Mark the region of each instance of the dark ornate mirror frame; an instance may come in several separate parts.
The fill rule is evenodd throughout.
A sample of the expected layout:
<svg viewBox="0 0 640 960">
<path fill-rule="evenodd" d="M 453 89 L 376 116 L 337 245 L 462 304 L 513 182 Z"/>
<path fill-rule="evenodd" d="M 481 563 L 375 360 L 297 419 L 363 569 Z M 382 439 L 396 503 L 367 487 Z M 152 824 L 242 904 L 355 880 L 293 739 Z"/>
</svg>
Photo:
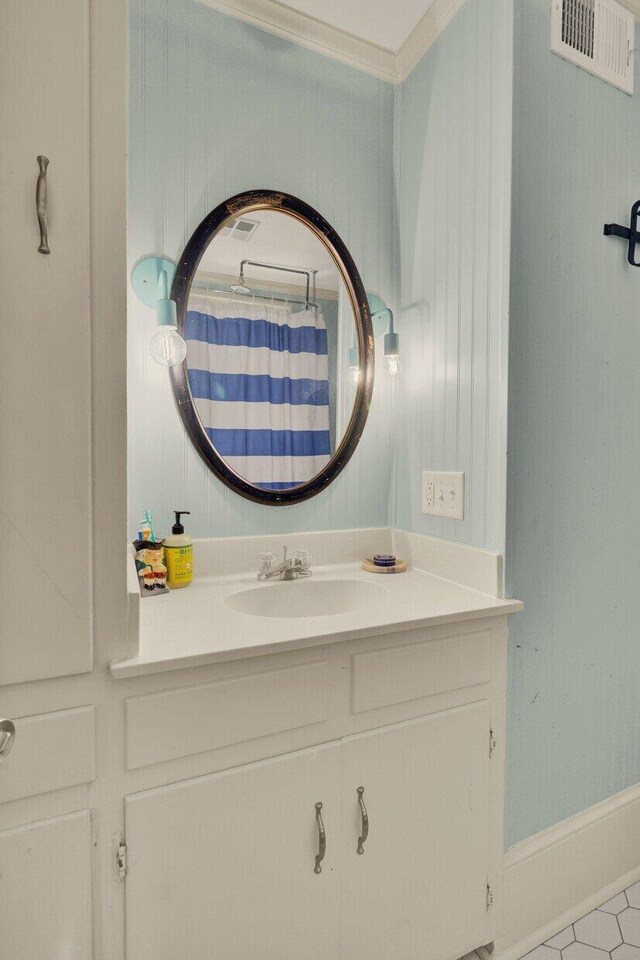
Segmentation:
<svg viewBox="0 0 640 960">
<path fill-rule="evenodd" d="M 374 377 L 374 337 L 370 312 L 363 283 L 349 251 L 333 228 L 317 211 L 303 201 L 285 193 L 268 190 L 254 190 L 231 197 L 209 213 L 191 236 L 178 262 L 170 296 L 177 304 L 178 330 L 182 333 L 192 283 L 203 255 L 210 242 L 228 220 L 260 210 L 279 210 L 298 220 L 314 232 L 330 253 L 346 285 L 355 316 L 360 372 L 352 414 L 345 433 L 332 458 L 323 470 L 307 482 L 289 490 L 273 491 L 260 489 L 235 473 L 218 453 L 208 437 L 198 415 L 190 389 L 186 361 L 169 369 L 177 407 L 187 434 L 202 458 L 215 475 L 229 488 L 247 499 L 263 504 L 278 505 L 294 504 L 311 498 L 327 488 L 348 463 L 363 433 L 371 401 Z"/>
</svg>

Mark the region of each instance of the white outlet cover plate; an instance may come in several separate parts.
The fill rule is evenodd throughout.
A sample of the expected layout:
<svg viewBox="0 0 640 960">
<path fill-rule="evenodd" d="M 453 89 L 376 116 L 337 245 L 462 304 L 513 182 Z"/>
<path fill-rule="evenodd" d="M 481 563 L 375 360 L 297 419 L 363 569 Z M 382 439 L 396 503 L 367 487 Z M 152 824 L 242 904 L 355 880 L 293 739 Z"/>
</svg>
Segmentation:
<svg viewBox="0 0 640 960">
<path fill-rule="evenodd" d="M 460 520 L 464 520 L 464 473 L 456 472 L 441 472 L 425 471 L 422 475 L 422 513 L 438 517 Z"/>
</svg>

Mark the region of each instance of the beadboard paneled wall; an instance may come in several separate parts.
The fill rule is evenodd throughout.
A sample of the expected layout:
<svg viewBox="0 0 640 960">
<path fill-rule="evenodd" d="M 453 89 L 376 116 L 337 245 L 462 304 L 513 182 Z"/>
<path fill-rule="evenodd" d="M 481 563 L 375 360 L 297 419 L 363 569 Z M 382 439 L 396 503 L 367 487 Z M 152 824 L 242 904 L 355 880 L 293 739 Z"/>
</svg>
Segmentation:
<svg viewBox="0 0 640 960">
<path fill-rule="evenodd" d="M 525 610 L 510 623 L 507 839 L 510 844 L 640 781 L 640 584 L 640 443 L 640 271 L 627 264 L 625 242 L 603 237 L 604 222 L 628 223 L 630 205 L 640 197 L 640 61 L 636 55 L 636 93 L 632 98 L 549 53 L 549 0 L 518 0 L 516 24 L 514 209 L 513 220 L 507 546 L 506 571 L 508 592 L 525 601 Z M 636 26 L 636 49 L 640 49 L 640 29 Z"/>
<path fill-rule="evenodd" d="M 402 382 L 399 388 L 394 504 L 395 523 L 402 528 L 503 551 L 504 541 L 506 429 L 506 366 L 508 319 L 508 276 L 511 157 L 512 0 L 468 0 L 396 93 L 396 190 L 399 201 L 399 269 L 401 290 L 397 324 L 401 339 Z M 464 522 L 429 518 L 421 513 L 421 474 L 425 469 L 464 471 L 467 477 Z"/>
<path fill-rule="evenodd" d="M 316 207 L 340 233 L 356 260 L 366 285 L 387 300 L 392 300 L 393 194 L 393 89 L 390 85 L 227 16 L 193 0 L 132 0 L 130 7 L 129 160 L 128 235 L 130 266 L 144 255 L 162 253 L 176 260 L 194 228 L 208 211 L 231 194 L 253 187 L 280 189 L 297 195 Z M 302 505 L 267 509 L 229 493 L 201 462 L 184 433 L 175 410 L 166 372 L 151 360 L 147 345 L 154 331 L 154 315 L 131 295 L 129 305 L 129 489 L 131 534 L 144 509 L 152 509 L 159 533 L 166 530 L 173 509 L 191 509 L 189 531 L 202 537 L 387 525 L 390 478 L 390 384 L 380 359 L 373 404 L 364 437 L 349 466 L 327 492 Z"/>
</svg>

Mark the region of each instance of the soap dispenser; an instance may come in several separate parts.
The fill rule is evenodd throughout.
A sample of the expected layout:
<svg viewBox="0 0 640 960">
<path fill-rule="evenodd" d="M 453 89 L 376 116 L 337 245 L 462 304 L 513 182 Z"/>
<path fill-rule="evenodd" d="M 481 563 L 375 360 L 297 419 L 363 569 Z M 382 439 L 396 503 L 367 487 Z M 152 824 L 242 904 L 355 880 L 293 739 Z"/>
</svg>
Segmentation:
<svg viewBox="0 0 640 960">
<path fill-rule="evenodd" d="M 185 533 L 181 519 L 181 515 L 190 515 L 190 511 L 174 511 L 176 521 L 172 527 L 172 533 L 164 540 L 164 557 L 167 570 L 167 583 L 170 589 L 177 589 L 191 585 L 193 572 L 193 546 L 191 537 Z"/>
</svg>

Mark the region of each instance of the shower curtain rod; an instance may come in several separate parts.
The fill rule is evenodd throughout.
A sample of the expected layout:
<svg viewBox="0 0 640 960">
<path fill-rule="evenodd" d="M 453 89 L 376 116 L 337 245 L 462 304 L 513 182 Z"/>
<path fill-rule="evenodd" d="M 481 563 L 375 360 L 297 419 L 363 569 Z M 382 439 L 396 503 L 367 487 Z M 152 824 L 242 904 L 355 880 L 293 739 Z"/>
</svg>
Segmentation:
<svg viewBox="0 0 640 960">
<path fill-rule="evenodd" d="M 267 262 L 255 261 L 249 259 L 245 259 L 240 262 L 240 267 L 239 278 L 241 283 L 244 282 L 244 269 L 245 265 L 249 265 L 267 269 L 298 274 L 306 277 L 306 291 L 305 302 L 310 302 L 310 293 L 311 275 L 313 275 L 314 283 L 314 297 L 315 295 L 315 281 L 318 270 L 306 270 L 298 268 L 294 268 L 283 265 L 278 265 Z"/>
<path fill-rule="evenodd" d="M 258 298 L 269 301 L 287 304 L 292 306 L 299 305 L 313 308 L 318 311 L 320 308 L 318 303 L 310 300 L 298 300 L 281 297 L 272 296 L 268 294 L 261 294 L 253 292 L 245 293 L 221 290 L 211 287 L 205 283 L 193 282 L 192 288 L 205 291 L 209 296 L 213 296 L 222 299 L 231 300 L 236 297 L 243 297 L 246 299 L 254 299 Z"/>
</svg>

